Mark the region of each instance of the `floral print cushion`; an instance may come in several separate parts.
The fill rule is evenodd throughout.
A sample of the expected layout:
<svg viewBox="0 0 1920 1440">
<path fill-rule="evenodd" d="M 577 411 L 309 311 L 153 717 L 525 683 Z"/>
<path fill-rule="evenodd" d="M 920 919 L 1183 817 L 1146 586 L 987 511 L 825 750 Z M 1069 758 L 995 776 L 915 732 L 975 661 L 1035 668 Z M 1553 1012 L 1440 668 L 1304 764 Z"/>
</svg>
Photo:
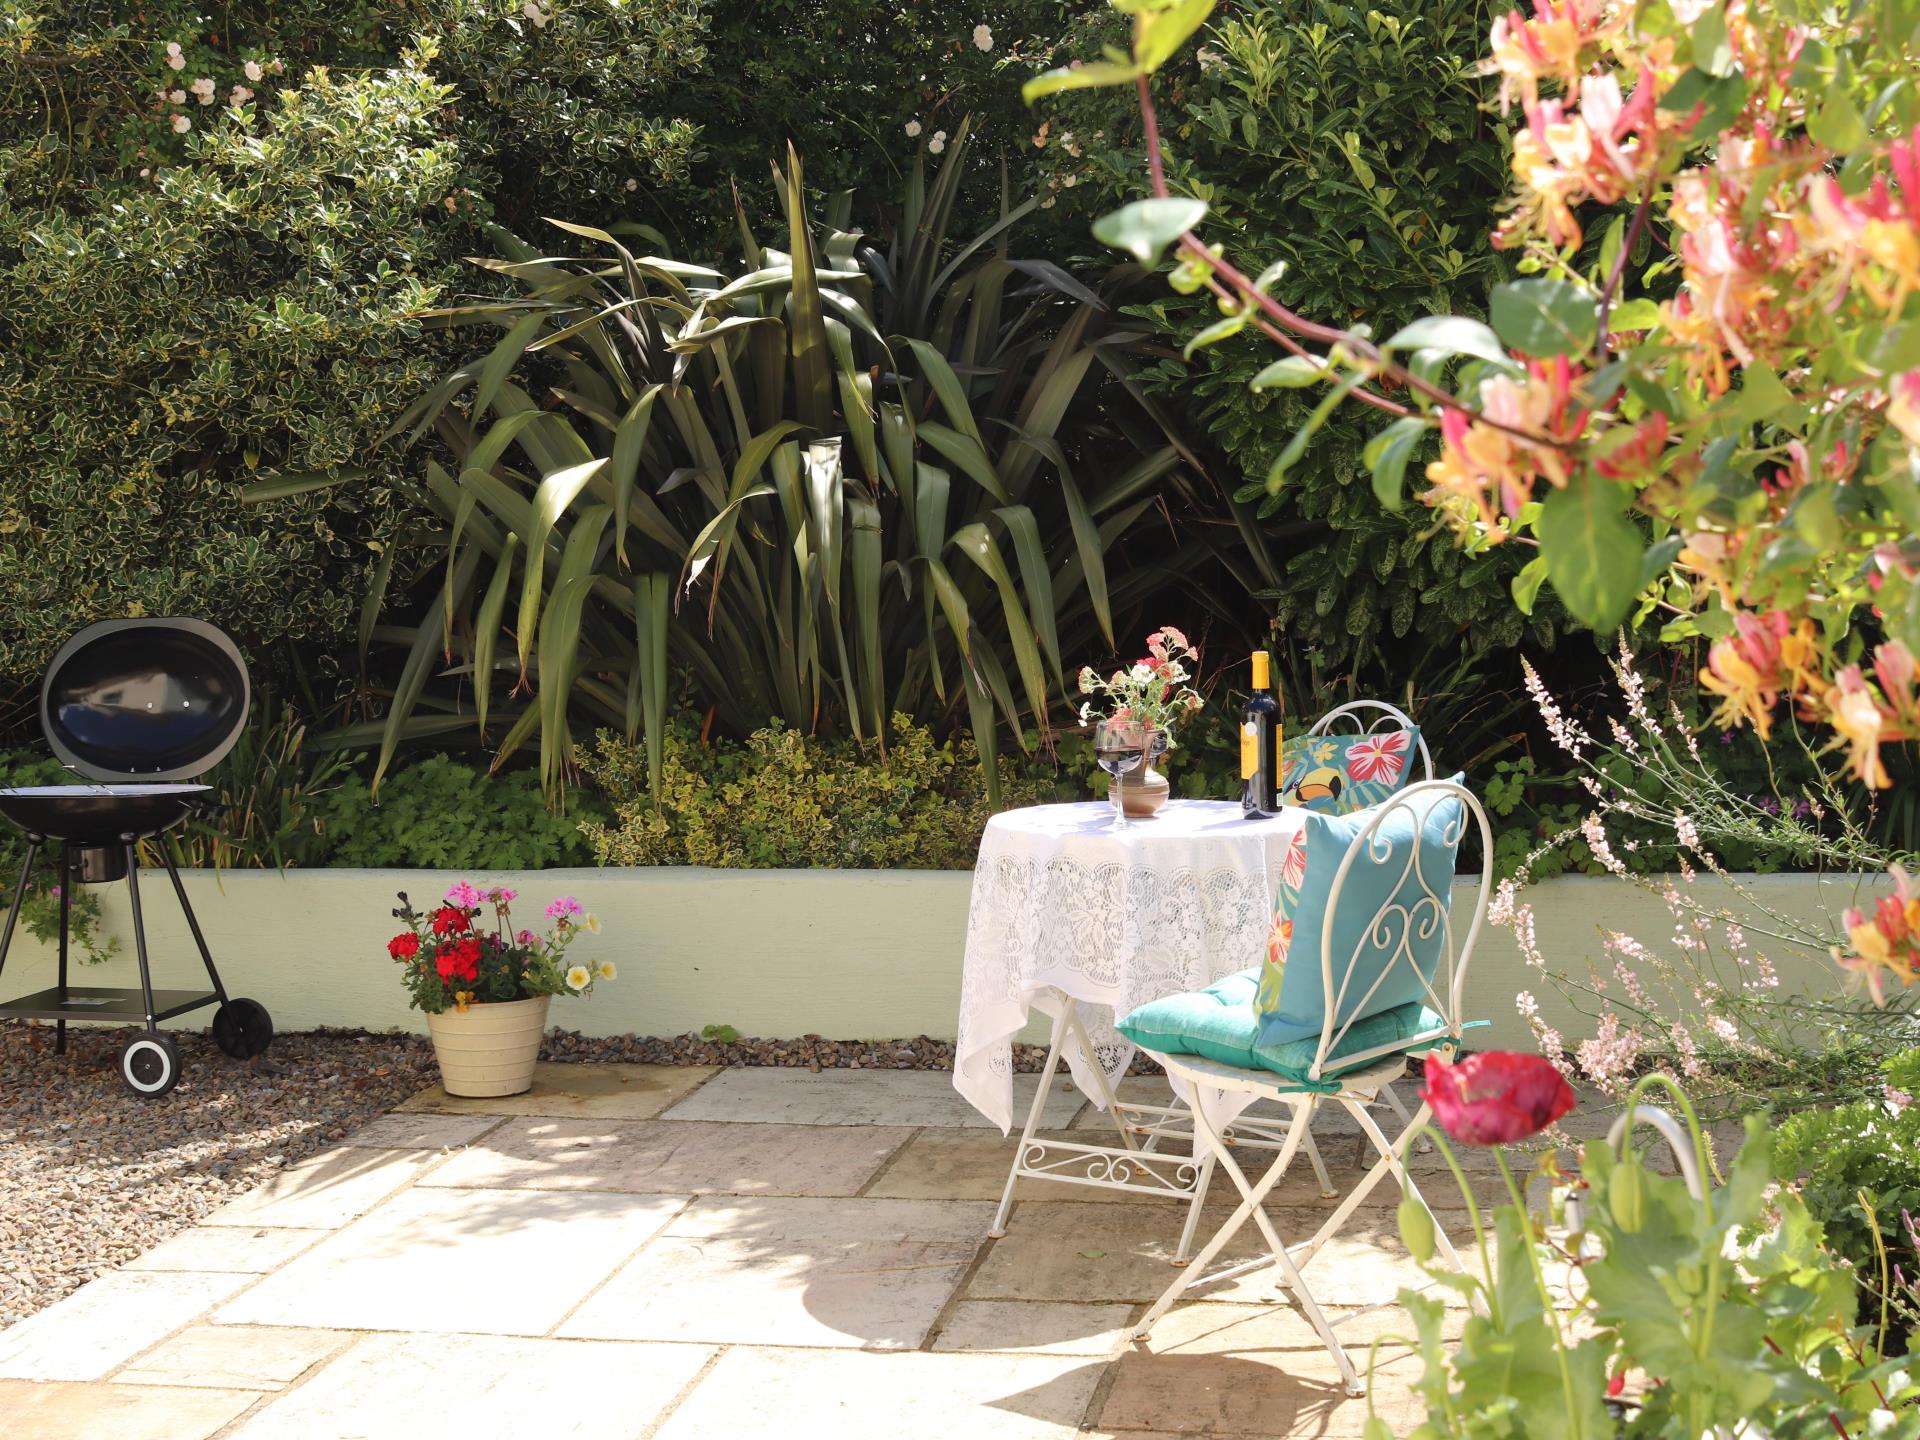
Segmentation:
<svg viewBox="0 0 1920 1440">
<path fill-rule="evenodd" d="M 1361 734 L 1297 735 L 1284 740 L 1281 753 L 1280 802 L 1325 814 L 1346 814 L 1378 803 L 1408 783 L 1418 751 L 1418 727 Z"/>
</svg>

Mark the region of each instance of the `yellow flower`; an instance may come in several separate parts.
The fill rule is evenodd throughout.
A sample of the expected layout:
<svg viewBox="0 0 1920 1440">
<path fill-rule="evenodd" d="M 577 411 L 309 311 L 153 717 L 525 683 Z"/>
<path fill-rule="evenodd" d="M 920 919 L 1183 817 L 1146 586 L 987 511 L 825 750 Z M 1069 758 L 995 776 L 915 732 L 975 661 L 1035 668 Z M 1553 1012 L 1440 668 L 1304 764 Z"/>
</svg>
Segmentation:
<svg viewBox="0 0 1920 1440">
<path fill-rule="evenodd" d="M 1850 927 L 1848 934 L 1849 942 L 1855 954 L 1873 966 L 1890 966 L 1892 961 L 1890 942 L 1877 925 L 1868 921 Z"/>
<path fill-rule="evenodd" d="M 596 969 L 597 978 L 610 981 L 617 978 L 617 969 L 614 963 L 610 961 L 602 961 L 597 964 Z"/>
<path fill-rule="evenodd" d="M 581 927 L 589 933 L 597 934 L 601 932 L 601 923 L 596 914 L 589 912 L 583 918 L 580 923 Z"/>
<path fill-rule="evenodd" d="M 565 982 L 570 989 L 576 991 L 581 991 L 587 988 L 591 982 L 593 976 L 585 965 L 575 965 L 568 970 L 565 977 Z"/>
<path fill-rule="evenodd" d="M 454 1000 L 457 1013 L 465 1013 L 474 999 L 474 992 L 466 991 L 455 992 Z"/>
</svg>

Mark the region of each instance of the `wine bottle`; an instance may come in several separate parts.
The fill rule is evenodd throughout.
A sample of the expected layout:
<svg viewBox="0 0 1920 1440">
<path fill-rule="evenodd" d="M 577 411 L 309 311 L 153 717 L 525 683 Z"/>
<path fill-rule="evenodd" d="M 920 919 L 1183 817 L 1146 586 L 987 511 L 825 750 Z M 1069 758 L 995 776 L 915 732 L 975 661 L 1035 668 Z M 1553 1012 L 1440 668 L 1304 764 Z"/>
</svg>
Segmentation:
<svg viewBox="0 0 1920 1440">
<path fill-rule="evenodd" d="M 1274 814 L 1278 811 L 1280 728 L 1278 703 L 1271 689 L 1268 652 L 1263 649 L 1252 653 L 1252 692 L 1242 714 L 1240 731 L 1243 811 L 1249 816 Z"/>
</svg>

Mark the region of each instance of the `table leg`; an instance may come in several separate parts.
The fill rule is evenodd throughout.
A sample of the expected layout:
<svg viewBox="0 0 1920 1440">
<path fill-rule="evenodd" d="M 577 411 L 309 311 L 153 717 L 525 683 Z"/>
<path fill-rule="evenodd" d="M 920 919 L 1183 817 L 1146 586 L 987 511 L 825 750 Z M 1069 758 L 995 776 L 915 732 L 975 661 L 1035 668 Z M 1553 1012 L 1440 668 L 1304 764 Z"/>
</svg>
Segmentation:
<svg viewBox="0 0 1920 1440">
<path fill-rule="evenodd" d="M 1049 1051 L 994 1221 L 988 1232 L 989 1238 L 1003 1238 L 1006 1233 L 1005 1226 L 1013 1200 L 1015 1188 L 1039 1124 L 1050 1088 L 1058 1069 L 1072 1003 L 1070 999 L 1054 1021 Z"/>
</svg>

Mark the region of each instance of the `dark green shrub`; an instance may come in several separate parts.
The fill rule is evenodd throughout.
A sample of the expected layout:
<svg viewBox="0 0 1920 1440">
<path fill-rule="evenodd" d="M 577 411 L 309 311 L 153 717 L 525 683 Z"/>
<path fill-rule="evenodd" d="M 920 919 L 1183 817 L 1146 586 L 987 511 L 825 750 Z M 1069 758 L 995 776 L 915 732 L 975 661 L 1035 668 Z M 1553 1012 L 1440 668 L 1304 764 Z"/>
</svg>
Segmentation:
<svg viewBox="0 0 1920 1440">
<path fill-rule="evenodd" d="M 659 804 L 651 799 L 645 751 L 603 731 L 584 766 L 613 806 L 614 818 L 582 827 L 602 862 L 623 865 L 690 864 L 728 868 L 971 869 L 983 827 L 993 812 L 979 762 L 968 740 L 936 743 L 926 729 L 896 714 L 887 751 L 848 740 L 822 741 L 775 723 L 754 733 L 744 744 L 723 739 L 703 748 L 685 724 L 668 731 Z M 1034 796 L 1003 763 L 1006 804 L 1030 803 Z"/>
<path fill-rule="evenodd" d="M 1503 190 L 1506 165 L 1500 129 L 1481 110 L 1491 91 L 1476 73 L 1485 27 L 1484 10 L 1463 0 L 1367 6 L 1257 0 L 1225 10 L 1194 53 L 1168 69 L 1160 94 L 1170 185 L 1209 201 L 1209 235 L 1258 266 L 1286 265 L 1270 291 L 1301 314 L 1369 325 L 1383 335 L 1421 314 L 1472 310 L 1500 265 L 1486 240 L 1487 217 Z M 1249 584 L 1271 602 L 1281 640 L 1327 670 L 1359 668 L 1403 682 L 1415 662 L 1494 656 L 1526 638 L 1543 645 L 1554 639 L 1557 612 L 1543 602 L 1531 623 L 1513 607 L 1507 590 L 1526 555 L 1462 555 L 1419 506 L 1383 513 L 1360 458 L 1375 417 L 1350 406 L 1335 414 L 1277 498 L 1262 506 L 1264 545 L 1248 546 Z M 1264 482 L 1270 464 L 1319 396 L 1298 390 L 1249 391 L 1247 381 L 1272 358 L 1261 342 L 1241 339 L 1198 351 L 1191 363 L 1171 358 L 1144 372 L 1149 387 L 1177 402 L 1249 482 Z M 1044 107 L 1052 123 L 1045 152 L 1056 202 L 1094 211 L 1145 192 L 1144 158 L 1133 91 L 1125 88 L 1063 96 Z M 1211 296 L 1160 299 L 1136 312 L 1177 345 L 1213 317 Z M 1093 54 L 1091 37 L 1079 33 L 1067 53 Z"/>
<path fill-rule="evenodd" d="M 367 780 L 355 774 L 324 797 L 319 818 L 326 840 L 325 862 L 329 866 L 362 868 L 409 867 L 479 871 L 540 869 L 592 863 L 593 852 L 580 831 L 581 819 L 599 814 L 589 797 L 576 794 L 576 808 L 568 815 L 556 814 L 545 805 L 536 774 L 520 771 L 492 775 L 445 755 L 434 755 L 386 777 L 376 806 Z"/>
<path fill-rule="evenodd" d="M 48 944 L 57 943 L 59 918 L 59 848 L 42 848 L 29 882 L 18 924 L 29 936 Z M 99 929 L 100 903 L 94 889 L 78 885 L 70 901 L 70 953 L 85 964 L 101 961 L 118 950 L 118 939 L 101 936 Z M 56 760 L 42 751 L 0 751 L 0 788 L 73 783 L 75 777 Z M 28 845 L 23 833 L 8 823 L 0 824 L 0 907 L 11 906 Z"/>
</svg>

